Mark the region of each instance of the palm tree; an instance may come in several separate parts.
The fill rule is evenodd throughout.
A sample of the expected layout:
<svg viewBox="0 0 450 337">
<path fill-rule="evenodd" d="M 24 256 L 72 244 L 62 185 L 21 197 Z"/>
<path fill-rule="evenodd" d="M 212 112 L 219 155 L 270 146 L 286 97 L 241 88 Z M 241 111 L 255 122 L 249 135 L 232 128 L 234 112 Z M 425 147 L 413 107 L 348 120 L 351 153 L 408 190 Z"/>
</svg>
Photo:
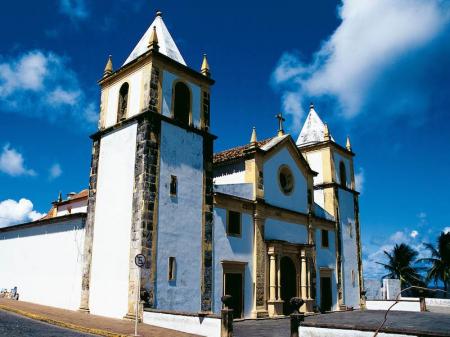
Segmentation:
<svg viewBox="0 0 450 337">
<path fill-rule="evenodd" d="M 401 245 L 396 244 L 391 252 L 384 251 L 384 253 L 388 258 L 388 264 L 377 262 L 377 263 L 384 266 L 389 273 L 381 277 L 384 278 L 400 279 L 402 289 L 414 285 L 423 285 L 422 277 L 419 272 L 420 268 L 414 266 L 414 264 L 418 255 L 418 252 L 405 243 L 399 244 Z"/>
<path fill-rule="evenodd" d="M 418 260 L 421 262 L 429 263 L 430 265 L 427 271 L 427 276 L 426 278 L 427 282 L 434 281 L 435 285 L 441 280 L 444 286 L 444 290 L 447 291 L 449 287 L 450 283 L 450 232 L 445 233 L 441 231 L 441 233 L 437 240 L 437 249 L 432 244 L 428 243 L 424 243 L 424 245 L 429 252 L 431 253 L 431 257 Z"/>
</svg>

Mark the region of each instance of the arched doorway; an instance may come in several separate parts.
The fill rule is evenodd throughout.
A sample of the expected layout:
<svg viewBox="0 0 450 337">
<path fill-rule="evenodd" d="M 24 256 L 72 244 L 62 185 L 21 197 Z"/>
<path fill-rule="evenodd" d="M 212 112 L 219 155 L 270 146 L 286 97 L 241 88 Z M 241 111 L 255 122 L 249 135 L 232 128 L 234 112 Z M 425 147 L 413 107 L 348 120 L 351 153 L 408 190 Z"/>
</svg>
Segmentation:
<svg viewBox="0 0 450 337">
<path fill-rule="evenodd" d="M 283 314 L 288 315 L 292 313 L 290 302 L 289 304 L 291 298 L 297 296 L 296 268 L 294 263 L 291 258 L 286 256 L 281 259 L 280 264 L 280 274 L 281 299 L 284 301 L 283 306 Z"/>
</svg>

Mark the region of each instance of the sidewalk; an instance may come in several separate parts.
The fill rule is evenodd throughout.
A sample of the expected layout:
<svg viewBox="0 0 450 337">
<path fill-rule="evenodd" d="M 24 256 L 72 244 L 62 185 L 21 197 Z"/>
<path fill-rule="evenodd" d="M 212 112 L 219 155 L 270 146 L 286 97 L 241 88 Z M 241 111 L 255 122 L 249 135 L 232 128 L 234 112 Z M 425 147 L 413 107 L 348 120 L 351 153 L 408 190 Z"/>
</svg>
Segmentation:
<svg viewBox="0 0 450 337">
<path fill-rule="evenodd" d="M 0 310 L 10 311 L 23 316 L 55 325 L 86 333 L 110 337 L 126 337 L 134 335 L 134 321 L 107 318 L 78 312 L 34 304 L 32 303 L 12 300 L 0 298 Z M 198 337 L 198 336 L 167 329 L 152 326 L 140 323 L 138 327 L 138 334 L 143 337 Z"/>
</svg>

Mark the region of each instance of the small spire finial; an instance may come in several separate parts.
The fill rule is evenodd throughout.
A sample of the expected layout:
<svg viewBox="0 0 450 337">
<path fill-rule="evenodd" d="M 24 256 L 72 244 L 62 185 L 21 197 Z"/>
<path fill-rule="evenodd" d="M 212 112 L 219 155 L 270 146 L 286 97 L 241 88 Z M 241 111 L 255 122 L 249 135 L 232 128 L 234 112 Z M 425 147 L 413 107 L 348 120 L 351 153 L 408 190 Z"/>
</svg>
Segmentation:
<svg viewBox="0 0 450 337">
<path fill-rule="evenodd" d="M 348 151 L 352 151 L 352 149 L 350 141 L 350 137 L 348 136 L 347 135 L 346 144 L 346 148 Z"/>
<path fill-rule="evenodd" d="M 312 101 L 310 104 L 310 110 L 314 110 L 314 105 Z"/>
<path fill-rule="evenodd" d="M 156 30 L 156 26 L 153 26 L 153 29 L 150 37 L 149 44 L 148 46 L 150 50 L 154 50 L 157 51 L 159 50 L 158 39 Z"/>
<path fill-rule="evenodd" d="M 324 139 L 325 141 L 329 141 L 331 139 L 329 131 L 328 124 L 325 123 L 324 126 Z"/>
<path fill-rule="evenodd" d="M 156 17 L 162 17 L 162 12 L 158 10 L 156 13 Z"/>
<path fill-rule="evenodd" d="M 205 76 L 209 77 L 211 76 L 210 71 L 209 64 L 207 58 L 207 54 L 203 54 L 203 59 L 201 69 L 201 73 Z"/>
<path fill-rule="evenodd" d="M 109 55 L 107 63 L 105 67 L 103 77 L 106 77 L 112 74 L 113 72 L 112 55 Z"/>
<path fill-rule="evenodd" d="M 257 140 L 256 128 L 254 127 L 253 126 L 251 137 L 250 143 L 253 145 L 256 144 Z"/>
<path fill-rule="evenodd" d="M 62 202 L 63 198 L 62 200 L 62 192 L 60 191 L 58 195 L 57 203 L 58 201 L 58 203 Z"/>
<path fill-rule="evenodd" d="M 286 120 L 283 117 L 282 113 L 278 113 L 280 114 L 275 115 L 275 119 L 276 117 L 278 120 L 278 132 L 277 134 L 279 137 L 284 135 L 283 122 Z"/>
</svg>

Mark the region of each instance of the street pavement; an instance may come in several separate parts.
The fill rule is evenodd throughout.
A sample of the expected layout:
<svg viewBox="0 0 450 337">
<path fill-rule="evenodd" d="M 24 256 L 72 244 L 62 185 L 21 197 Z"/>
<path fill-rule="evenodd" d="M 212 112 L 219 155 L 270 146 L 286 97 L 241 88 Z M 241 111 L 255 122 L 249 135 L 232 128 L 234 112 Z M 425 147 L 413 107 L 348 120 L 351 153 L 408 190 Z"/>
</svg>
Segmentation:
<svg viewBox="0 0 450 337">
<path fill-rule="evenodd" d="M 235 321 L 233 325 L 234 335 L 236 337 L 285 337 L 290 335 L 290 318 L 282 318 L 280 319 L 269 319 L 253 320 Z"/>
<path fill-rule="evenodd" d="M 81 333 L 33 320 L 8 312 L 0 310 L 0 337 L 87 337 L 91 337 L 95 335 Z"/>
</svg>

